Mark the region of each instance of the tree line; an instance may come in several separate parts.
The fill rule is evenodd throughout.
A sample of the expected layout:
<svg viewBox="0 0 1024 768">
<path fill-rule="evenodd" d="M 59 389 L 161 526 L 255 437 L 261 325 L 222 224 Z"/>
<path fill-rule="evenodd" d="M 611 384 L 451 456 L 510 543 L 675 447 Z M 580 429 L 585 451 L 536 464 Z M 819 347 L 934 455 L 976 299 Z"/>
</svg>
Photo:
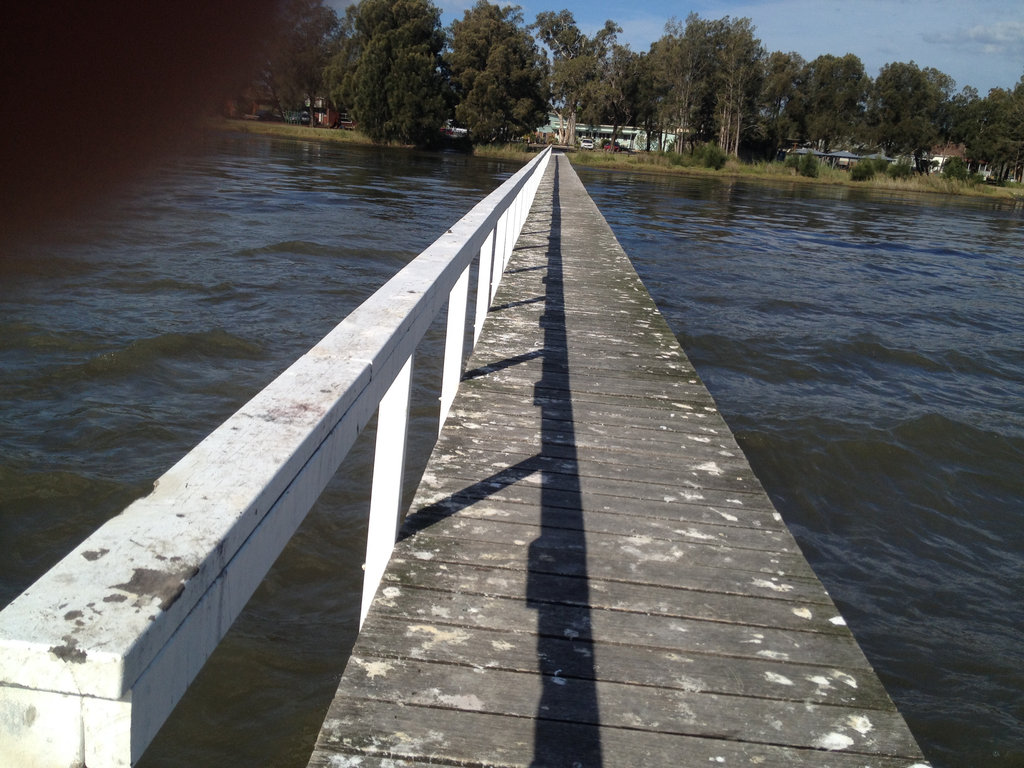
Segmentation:
<svg viewBox="0 0 1024 768">
<path fill-rule="evenodd" d="M 285 0 L 275 36 L 267 41 L 257 85 L 279 105 L 293 107 L 320 98 L 350 115 L 373 141 L 428 145 L 438 141 L 440 127 L 449 121 L 466 128 L 474 143 L 508 142 L 528 135 L 557 114 L 557 141 L 574 144 L 576 123 L 611 125 L 614 140 L 623 126 L 636 126 L 646 135 L 647 149 L 662 148 L 672 136 L 671 150 L 683 153 L 711 143 L 733 156 L 774 158 L 781 147 L 802 146 L 823 150 L 846 149 L 912 158 L 923 171 L 936 144 L 964 144 L 970 162 L 989 164 L 998 179 L 1020 174 L 1024 161 L 1024 75 L 1014 89 L 995 88 L 983 97 L 970 85 L 958 90 L 954 79 L 933 67 L 919 67 L 914 61 L 888 63 L 872 79 L 856 54 L 822 55 L 808 62 L 796 52 L 766 51 L 749 18 L 705 19 L 692 12 L 684 21 L 669 19 L 664 34 L 643 53 L 618 42 L 622 29 L 610 19 L 593 36 L 582 33 L 570 11 L 543 12 L 528 24 L 518 6 L 500 6 L 481 0 L 447 28 L 442 27 L 439 9 L 429 0 L 359 0 L 340 17 L 320 0 Z"/>
</svg>

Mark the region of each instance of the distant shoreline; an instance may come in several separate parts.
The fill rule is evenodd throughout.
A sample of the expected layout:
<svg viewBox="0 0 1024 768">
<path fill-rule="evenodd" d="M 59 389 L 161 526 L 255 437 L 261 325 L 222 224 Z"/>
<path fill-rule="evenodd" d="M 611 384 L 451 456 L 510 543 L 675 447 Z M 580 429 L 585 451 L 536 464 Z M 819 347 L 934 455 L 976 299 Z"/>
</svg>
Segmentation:
<svg viewBox="0 0 1024 768">
<path fill-rule="evenodd" d="M 796 170 L 777 162 L 761 162 L 749 164 L 731 158 L 720 171 L 697 166 L 672 166 L 662 156 L 652 153 L 608 153 L 597 151 L 579 151 L 572 154 L 572 163 L 589 168 L 710 178 L 735 179 L 805 185 L 840 187 L 887 192 L 953 195 L 1002 201 L 1024 201 L 1024 185 L 999 187 L 982 183 L 974 184 L 946 179 L 939 176 L 914 176 L 908 179 L 894 179 L 883 176 L 864 181 L 855 181 L 850 178 L 849 172 L 822 167 L 818 177 L 812 178 L 799 175 Z"/>
<path fill-rule="evenodd" d="M 609 153 L 598 151 L 576 151 L 570 156 L 574 164 L 591 168 L 659 174 L 791 183 L 805 185 L 832 186 L 892 192 L 957 195 L 1001 201 L 1024 202 L 1024 185 L 1010 185 L 1003 187 L 985 184 L 973 184 L 945 179 L 939 176 L 916 176 L 903 181 L 884 177 L 861 181 L 850 180 L 848 172 L 825 168 L 817 178 L 804 177 L 780 163 L 763 162 L 748 164 L 730 159 L 721 171 L 701 167 L 670 165 L 663 157 L 654 153 Z M 280 123 L 230 119 L 223 119 L 209 124 L 213 129 L 303 140 L 313 140 L 373 146 L 374 142 L 357 130 L 330 129 Z M 484 157 L 491 157 L 526 162 L 534 153 L 512 146 L 477 146 L 472 153 Z"/>
<path fill-rule="evenodd" d="M 213 118 L 207 124 L 208 128 L 221 131 L 248 133 L 298 139 L 313 139 L 333 142 L 372 145 L 372 141 L 363 134 L 355 130 L 322 128 L 298 125 L 281 122 L 225 118 Z"/>
</svg>

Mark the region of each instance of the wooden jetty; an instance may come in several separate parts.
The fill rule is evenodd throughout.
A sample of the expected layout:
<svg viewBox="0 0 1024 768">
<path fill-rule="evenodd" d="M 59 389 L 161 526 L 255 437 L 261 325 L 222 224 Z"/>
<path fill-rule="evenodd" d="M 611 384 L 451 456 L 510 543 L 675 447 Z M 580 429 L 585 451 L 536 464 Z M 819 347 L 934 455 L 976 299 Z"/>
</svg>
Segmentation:
<svg viewBox="0 0 1024 768">
<path fill-rule="evenodd" d="M 831 766 L 852 768 L 926 765 L 908 728 L 753 473 L 711 398 L 564 155 L 550 163 L 458 392 L 319 736 L 310 767 L 430 765 L 484 766 Z"/>
</svg>

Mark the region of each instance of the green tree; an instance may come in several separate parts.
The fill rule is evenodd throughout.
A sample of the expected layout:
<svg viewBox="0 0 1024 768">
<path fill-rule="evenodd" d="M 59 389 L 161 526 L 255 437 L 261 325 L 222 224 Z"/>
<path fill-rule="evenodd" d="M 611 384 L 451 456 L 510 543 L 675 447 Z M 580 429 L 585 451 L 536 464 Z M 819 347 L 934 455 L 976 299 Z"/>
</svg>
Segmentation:
<svg viewBox="0 0 1024 768">
<path fill-rule="evenodd" d="M 345 15 L 339 24 L 338 40 L 334 53 L 325 67 L 324 73 L 325 89 L 332 103 L 342 111 L 351 110 L 354 97 L 355 75 L 365 41 L 356 33 L 356 20 L 359 9 L 357 4 L 347 6 Z"/>
<path fill-rule="evenodd" d="M 637 70 L 637 85 L 634 124 L 642 128 L 646 151 L 652 150 L 652 141 L 656 141 L 659 148 L 661 148 L 663 131 L 660 115 L 665 93 L 662 84 L 656 74 L 655 66 L 656 62 L 653 52 L 639 54 L 636 64 Z"/>
<path fill-rule="evenodd" d="M 838 142 L 854 143 L 862 134 L 865 108 L 870 82 L 860 59 L 850 52 L 841 57 L 826 54 L 818 57 L 808 64 L 803 76 L 800 110 L 803 114 L 805 138 L 815 142 L 821 150 L 828 150 Z"/>
<path fill-rule="evenodd" d="M 610 20 L 591 39 L 580 31 L 571 12 L 564 10 L 557 12 L 543 12 L 539 14 L 533 27 L 538 38 L 551 54 L 550 82 L 551 86 L 551 106 L 560 118 L 559 143 L 575 142 L 575 126 L 582 103 L 587 96 L 587 89 L 598 76 L 600 60 L 604 59 L 617 34 L 622 30 Z"/>
<path fill-rule="evenodd" d="M 954 99 L 954 139 L 965 143 L 972 161 L 989 163 L 996 178 L 1000 180 L 1012 178 L 1022 182 L 1024 175 L 1024 75 L 1013 90 L 998 88 L 992 89 L 985 98 L 979 98 L 976 90 L 967 88 Z"/>
<path fill-rule="evenodd" d="M 655 76 L 664 92 L 662 103 L 662 118 L 665 124 L 676 136 L 676 150 L 681 152 L 685 142 L 692 147 L 699 141 L 711 138 L 710 123 L 713 118 L 713 80 L 715 64 L 715 23 L 701 19 L 697 13 L 690 13 L 684 25 L 675 18 L 666 23 L 666 34 L 652 45 Z"/>
<path fill-rule="evenodd" d="M 643 66 L 640 55 L 634 52 L 627 46 L 614 43 L 606 49 L 604 58 L 598 60 L 598 77 L 591 81 L 586 91 L 581 113 L 586 122 L 612 125 L 612 142 L 616 141 L 621 127 L 632 123 L 634 117 L 640 110 L 638 102 L 642 81 Z"/>
<path fill-rule="evenodd" d="M 741 138 L 756 123 L 758 94 L 764 74 L 764 51 L 748 18 L 707 20 L 692 12 L 683 27 L 675 18 L 666 23 L 666 33 L 652 48 L 656 71 L 661 79 L 665 93 L 663 107 L 666 124 L 672 126 L 677 136 L 677 150 L 681 151 L 685 141 L 692 148 L 701 141 L 717 141 L 719 147 L 731 154 L 737 154 Z"/>
<path fill-rule="evenodd" d="M 756 119 L 756 106 L 764 78 L 764 63 L 765 53 L 760 40 L 756 38 L 753 26 L 749 18 L 730 19 L 727 15 L 720 22 L 717 47 L 716 108 L 718 123 L 718 145 L 729 154 L 738 155 L 741 136 Z"/>
<path fill-rule="evenodd" d="M 1024 76 L 1023 74 L 1014 89 L 1010 94 L 1010 103 L 1008 107 L 1009 117 L 1007 135 L 1007 161 L 1008 175 L 1012 175 L 1013 179 L 1018 182 L 1024 181 Z"/>
<path fill-rule="evenodd" d="M 966 162 L 962 159 L 958 157 L 951 157 L 946 162 L 942 172 L 942 176 L 948 179 L 962 181 L 967 181 L 970 175 L 969 169 Z"/>
<path fill-rule="evenodd" d="M 956 87 L 956 81 L 950 76 L 933 67 L 927 67 L 922 70 L 931 89 L 938 93 L 939 97 L 933 117 L 934 122 L 940 141 L 950 142 L 955 118 L 954 102 Z"/>
<path fill-rule="evenodd" d="M 904 154 L 913 155 L 920 171 L 932 146 L 941 140 L 949 140 L 949 127 L 950 100 L 955 84 L 948 76 L 934 69 L 921 69 L 912 61 L 908 63 L 898 62 L 885 64 L 874 83 L 867 118 L 873 140 L 889 155 Z"/>
<path fill-rule="evenodd" d="M 813 178 L 818 176 L 821 164 L 814 152 L 805 151 L 801 155 L 791 154 L 786 158 L 786 166 L 795 169 L 800 175 Z"/>
<path fill-rule="evenodd" d="M 443 69 L 442 53 L 445 37 L 440 22 L 440 11 L 428 0 L 362 0 L 348 18 L 348 38 L 329 70 L 337 77 L 344 70 L 340 82 L 333 90 L 350 109 L 364 132 L 374 141 L 427 145 L 434 143 L 440 135 L 440 128 L 450 113 L 449 104 L 450 93 Z"/>
<path fill-rule="evenodd" d="M 532 36 L 523 24 L 523 19 L 519 7 L 500 7 L 483 0 L 479 0 L 473 8 L 465 12 L 463 19 L 454 22 L 451 29 L 451 51 L 448 58 L 452 85 L 457 99 L 455 118 L 469 129 L 474 141 L 485 142 L 506 141 L 536 128 L 545 122 L 546 106 L 546 71 L 543 59 Z"/>
<path fill-rule="evenodd" d="M 971 86 L 965 86 L 960 93 L 953 96 L 950 102 L 951 122 L 951 141 L 964 143 L 970 145 L 968 136 L 973 134 L 975 127 L 973 123 L 976 117 L 976 106 L 980 99 L 977 89 Z"/>
<path fill-rule="evenodd" d="M 323 4 L 323 0 L 288 0 L 280 5 L 276 34 L 267 42 L 265 64 L 260 82 L 274 101 L 282 118 L 286 109 L 294 109 L 313 102 L 317 97 L 326 95 L 327 86 L 324 79 L 324 70 L 335 50 L 340 25 L 336 12 Z"/>
<path fill-rule="evenodd" d="M 797 53 L 772 52 L 768 57 L 765 66 L 765 76 L 761 90 L 762 133 L 771 150 L 770 154 L 774 158 L 785 139 L 798 137 L 802 131 L 802 116 L 798 107 L 800 103 L 798 96 L 803 83 L 803 76 L 806 66 L 804 59 Z"/>
</svg>

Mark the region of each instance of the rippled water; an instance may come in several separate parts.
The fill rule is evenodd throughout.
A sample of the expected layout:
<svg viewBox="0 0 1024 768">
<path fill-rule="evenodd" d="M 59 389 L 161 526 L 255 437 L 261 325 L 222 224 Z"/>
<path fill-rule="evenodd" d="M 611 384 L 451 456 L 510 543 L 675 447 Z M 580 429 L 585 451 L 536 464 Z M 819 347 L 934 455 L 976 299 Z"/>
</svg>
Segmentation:
<svg viewBox="0 0 1024 768">
<path fill-rule="evenodd" d="M 579 171 L 714 394 L 758 473 L 936 766 L 1024 766 L 1024 471 L 1024 215 L 1020 209 L 979 203 Z M 220 135 L 152 179 L 0 260 L 0 596 L 5 604 L 108 517 L 147 490 L 154 479 L 515 169 L 458 155 L 427 155 Z M 354 633 L 367 473 L 366 444 L 359 445 L 141 762 L 141 766 L 304 766 Z"/>
<path fill-rule="evenodd" d="M 716 399 L 752 464 L 936 766 L 1024 766 L 1024 212 L 1020 205 L 692 180 L 670 180 L 580 170 L 581 175 Z"/>
</svg>

